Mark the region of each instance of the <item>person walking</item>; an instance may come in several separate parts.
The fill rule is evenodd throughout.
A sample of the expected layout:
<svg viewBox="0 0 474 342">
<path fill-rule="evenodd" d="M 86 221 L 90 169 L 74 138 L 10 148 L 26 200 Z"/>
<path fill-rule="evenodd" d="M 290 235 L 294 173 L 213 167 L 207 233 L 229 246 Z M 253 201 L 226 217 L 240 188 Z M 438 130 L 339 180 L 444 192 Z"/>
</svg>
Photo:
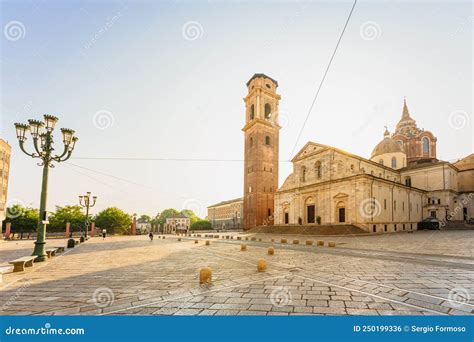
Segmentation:
<svg viewBox="0 0 474 342">
<path fill-rule="evenodd" d="M 102 231 L 103 240 L 104 239 L 106 238 L 106 232 L 107 234 L 105 227 Z"/>
<path fill-rule="evenodd" d="M 154 235 L 152 234 L 154 233 L 150 231 L 149 235 L 150 241 L 153 241 Z"/>
</svg>

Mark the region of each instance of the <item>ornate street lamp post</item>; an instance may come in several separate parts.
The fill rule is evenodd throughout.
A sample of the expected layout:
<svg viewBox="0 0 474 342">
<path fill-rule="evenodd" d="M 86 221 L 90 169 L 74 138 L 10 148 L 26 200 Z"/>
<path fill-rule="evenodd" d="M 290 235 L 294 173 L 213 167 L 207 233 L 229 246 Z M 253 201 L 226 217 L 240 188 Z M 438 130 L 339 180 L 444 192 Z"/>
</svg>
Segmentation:
<svg viewBox="0 0 474 342">
<path fill-rule="evenodd" d="M 32 120 L 28 120 L 29 125 L 19 123 L 15 123 L 16 133 L 19 143 L 20 148 L 24 153 L 33 158 L 38 158 L 42 161 L 37 165 L 43 166 L 42 187 L 40 201 L 39 217 L 37 228 L 37 239 L 35 243 L 35 247 L 32 255 L 37 255 L 36 261 L 44 261 L 48 258 L 45 252 L 45 242 L 47 218 L 46 206 L 47 202 L 47 192 L 49 168 L 54 167 L 53 162 L 61 162 L 69 160 L 78 138 L 74 136 L 74 131 L 70 129 L 61 128 L 63 139 L 64 149 L 62 154 L 58 155 L 53 155 L 54 147 L 53 132 L 58 118 L 51 115 L 44 115 L 44 121 Z M 26 130 L 29 130 L 33 139 L 34 153 L 29 153 L 25 150 L 24 143 L 27 139 L 26 134 Z"/>
<path fill-rule="evenodd" d="M 85 238 L 86 239 L 87 239 L 89 224 L 89 209 L 95 206 L 97 198 L 97 196 L 93 196 L 91 201 L 91 192 L 87 192 L 85 196 L 79 196 L 79 204 L 84 208 L 86 208 L 86 213 L 85 232 L 85 236 L 83 231 L 83 236 L 81 236 L 81 239 Z"/>
</svg>

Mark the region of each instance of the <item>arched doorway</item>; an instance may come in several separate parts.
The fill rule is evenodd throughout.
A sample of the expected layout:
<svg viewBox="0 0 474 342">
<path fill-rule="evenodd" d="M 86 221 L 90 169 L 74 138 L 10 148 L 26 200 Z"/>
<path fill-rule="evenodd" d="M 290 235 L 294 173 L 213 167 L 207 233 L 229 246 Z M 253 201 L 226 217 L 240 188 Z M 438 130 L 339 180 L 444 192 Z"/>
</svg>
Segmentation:
<svg viewBox="0 0 474 342">
<path fill-rule="evenodd" d="M 338 223 L 345 223 L 346 221 L 346 207 L 344 202 L 343 201 L 339 201 L 336 206 L 336 212 Z"/>
<path fill-rule="evenodd" d="M 306 210 L 305 214 L 306 218 L 306 224 L 314 224 L 316 215 L 315 214 L 315 202 L 313 198 L 314 197 L 308 197 L 305 202 L 305 206 Z"/>
</svg>

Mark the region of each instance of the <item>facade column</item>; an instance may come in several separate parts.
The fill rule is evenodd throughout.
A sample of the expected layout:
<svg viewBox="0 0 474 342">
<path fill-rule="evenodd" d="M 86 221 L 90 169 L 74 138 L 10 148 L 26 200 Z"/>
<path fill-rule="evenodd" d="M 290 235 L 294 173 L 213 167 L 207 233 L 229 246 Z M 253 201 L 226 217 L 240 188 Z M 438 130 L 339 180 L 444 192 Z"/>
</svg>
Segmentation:
<svg viewBox="0 0 474 342">
<path fill-rule="evenodd" d="M 92 221 L 91 226 L 90 236 L 93 237 L 95 232 L 95 222 L 93 222 Z"/>
<path fill-rule="evenodd" d="M 69 238 L 70 234 L 70 224 L 68 221 L 66 224 L 66 238 Z"/>
</svg>

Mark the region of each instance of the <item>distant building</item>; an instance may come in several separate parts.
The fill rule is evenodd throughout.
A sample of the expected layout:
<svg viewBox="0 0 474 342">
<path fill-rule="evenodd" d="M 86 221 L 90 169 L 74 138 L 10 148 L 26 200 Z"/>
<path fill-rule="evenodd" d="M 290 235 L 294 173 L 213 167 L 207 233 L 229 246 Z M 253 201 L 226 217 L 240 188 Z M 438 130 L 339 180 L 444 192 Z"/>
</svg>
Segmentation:
<svg viewBox="0 0 474 342">
<path fill-rule="evenodd" d="M 151 223 L 140 219 L 138 219 L 137 222 L 137 229 L 140 233 L 141 234 L 148 233 L 150 232 L 152 227 Z"/>
<path fill-rule="evenodd" d="M 6 217 L 7 195 L 8 190 L 9 172 L 10 163 L 11 147 L 7 142 L 0 138 L 0 225 Z"/>
<path fill-rule="evenodd" d="M 214 229 L 239 229 L 243 228 L 243 198 L 238 198 L 231 200 L 225 201 L 212 205 L 207 208 L 208 212 L 207 218 L 211 222 Z"/>
<path fill-rule="evenodd" d="M 170 234 L 183 233 L 188 231 L 190 227 L 190 221 L 191 221 L 189 217 L 181 213 L 172 216 L 166 219 L 166 222 L 164 228 L 164 233 L 166 234 Z"/>
</svg>

